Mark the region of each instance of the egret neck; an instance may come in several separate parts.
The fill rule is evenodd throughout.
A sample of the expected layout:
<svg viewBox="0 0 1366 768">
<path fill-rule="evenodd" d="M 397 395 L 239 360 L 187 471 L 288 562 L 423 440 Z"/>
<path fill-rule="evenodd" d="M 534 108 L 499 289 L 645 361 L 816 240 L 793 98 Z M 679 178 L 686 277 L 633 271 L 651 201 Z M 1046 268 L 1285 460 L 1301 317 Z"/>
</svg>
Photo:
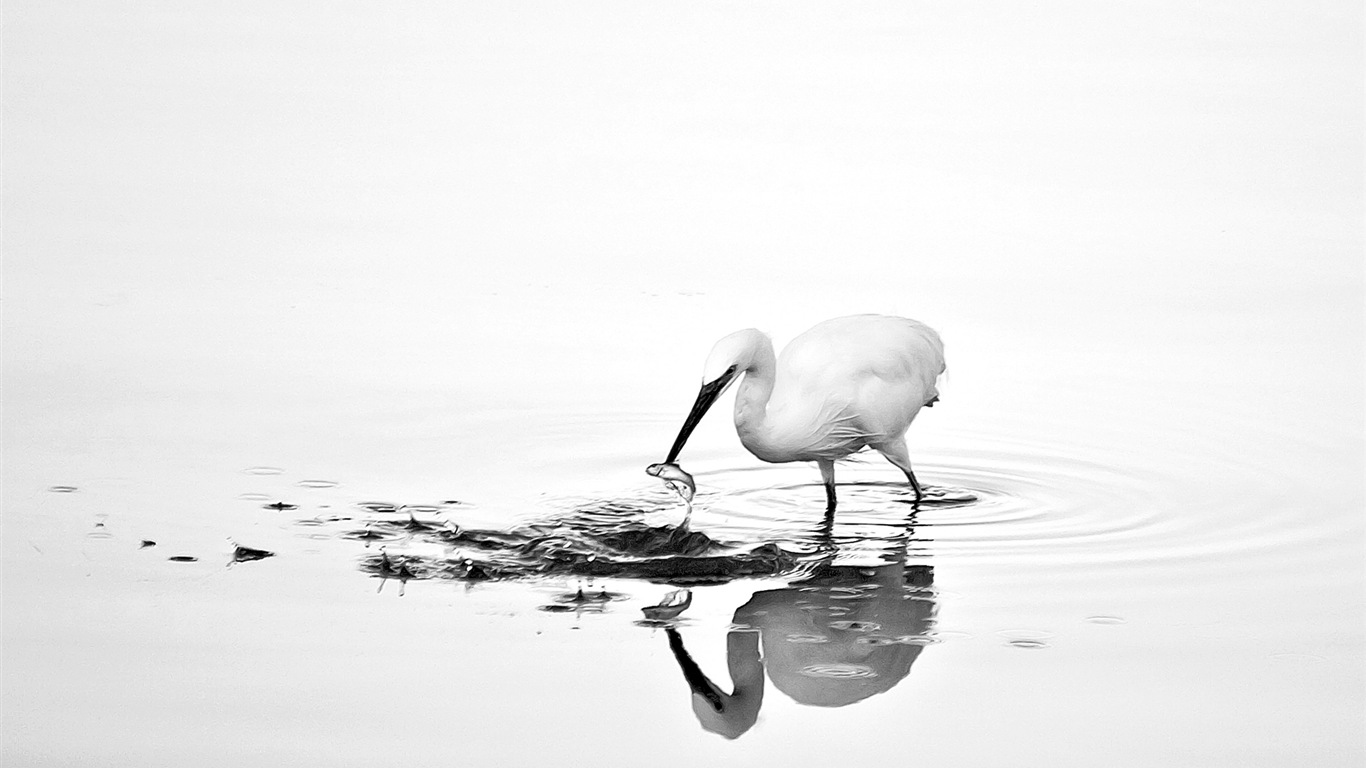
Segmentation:
<svg viewBox="0 0 1366 768">
<path fill-rule="evenodd" d="M 734 423 L 739 437 L 744 447 L 761 460 L 772 461 L 776 459 L 772 425 L 768 418 L 768 405 L 775 385 L 776 359 L 772 343 L 765 337 L 757 337 L 753 346 L 750 366 L 746 369 L 737 391 L 734 408 Z"/>
</svg>

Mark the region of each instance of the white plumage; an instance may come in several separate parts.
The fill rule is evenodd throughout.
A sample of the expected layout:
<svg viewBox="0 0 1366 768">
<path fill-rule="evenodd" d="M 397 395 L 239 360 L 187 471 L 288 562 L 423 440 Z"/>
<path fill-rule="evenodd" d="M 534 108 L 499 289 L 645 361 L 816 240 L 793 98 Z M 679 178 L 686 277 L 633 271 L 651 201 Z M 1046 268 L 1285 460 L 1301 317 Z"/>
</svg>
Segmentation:
<svg viewBox="0 0 1366 768">
<path fill-rule="evenodd" d="M 742 444 L 757 457 L 767 462 L 816 461 L 827 489 L 828 512 L 835 507 L 834 462 L 866 447 L 873 447 L 904 472 L 919 501 L 922 492 L 911 468 L 904 435 L 920 409 L 937 401 L 937 379 L 945 369 L 942 341 L 934 330 L 917 321 L 894 316 L 858 315 L 832 319 L 818 324 L 791 341 L 776 359 L 770 337 L 754 329 L 741 330 L 719 340 L 706 360 L 702 389 L 665 463 L 671 466 L 699 419 L 722 392 L 739 381 L 733 418 Z M 656 464 L 649 471 L 659 476 Z"/>
</svg>

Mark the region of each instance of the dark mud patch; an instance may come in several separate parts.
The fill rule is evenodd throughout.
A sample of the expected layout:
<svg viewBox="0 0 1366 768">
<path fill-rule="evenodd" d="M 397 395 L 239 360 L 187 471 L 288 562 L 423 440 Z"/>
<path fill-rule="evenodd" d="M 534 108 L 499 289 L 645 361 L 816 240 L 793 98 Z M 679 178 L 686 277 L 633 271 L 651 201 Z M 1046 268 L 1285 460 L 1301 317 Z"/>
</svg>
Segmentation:
<svg viewBox="0 0 1366 768">
<path fill-rule="evenodd" d="M 362 556 L 359 569 L 373 576 L 404 580 L 450 580 L 470 582 L 557 577 L 605 577 L 639 579 L 684 586 L 723 583 L 739 578 L 789 575 L 800 572 L 811 555 L 793 552 L 773 542 L 725 541 L 686 527 L 652 526 L 643 521 L 654 510 L 619 502 L 603 502 L 578 507 L 558 517 L 522 524 L 507 530 L 465 529 L 434 515 L 419 516 L 406 507 L 368 503 L 360 506 L 371 515 L 364 528 L 341 531 L 339 537 L 366 542 L 385 541 L 385 550 Z M 301 521 L 302 525 L 317 526 L 318 520 Z"/>
</svg>

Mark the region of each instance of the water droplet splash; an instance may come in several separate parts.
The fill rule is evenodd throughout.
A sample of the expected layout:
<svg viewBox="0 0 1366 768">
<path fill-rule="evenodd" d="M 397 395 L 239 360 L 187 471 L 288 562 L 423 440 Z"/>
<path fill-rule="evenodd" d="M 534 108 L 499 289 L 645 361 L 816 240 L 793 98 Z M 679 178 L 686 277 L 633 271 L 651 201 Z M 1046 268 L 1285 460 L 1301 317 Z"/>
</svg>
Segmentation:
<svg viewBox="0 0 1366 768">
<path fill-rule="evenodd" d="M 681 526 L 651 525 L 645 519 L 659 507 L 644 507 L 622 502 L 597 502 L 573 508 L 567 513 L 550 519 L 527 522 L 504 531 L 461 527 L 449 521 L 418 518 L 406 506 L 369 504 L 361 505 L 370 515 L 363 528 L 339 531 L 336 536 L 365 542 L 384 541 L 402 546 L 404 562 L 412 564 L 412 578 L 477 581 L 560 576 L 636 578 L 685 585 L 727 582 L 740 577 L 785 575 L 798 572 L 805 558 L 804 553 L 790 551 L 770 541 L 729 541 Z M 369 555 L 361 560 L 361 570 L 384 577 L 385 555 Z M 310 517 L 297 524 L 314 530 L 329 525 L 326 521 Z"/>
</svg>

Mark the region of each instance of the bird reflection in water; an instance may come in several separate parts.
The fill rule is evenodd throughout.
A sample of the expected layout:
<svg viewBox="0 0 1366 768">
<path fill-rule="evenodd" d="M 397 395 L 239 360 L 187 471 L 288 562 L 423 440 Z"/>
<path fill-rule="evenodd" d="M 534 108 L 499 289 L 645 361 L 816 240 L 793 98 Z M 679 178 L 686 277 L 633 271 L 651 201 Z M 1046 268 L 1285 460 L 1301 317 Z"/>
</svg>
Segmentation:
<svg viewBox="0 0 1366 768">
<path fill-rule="evenodd" d="M 834 554 L 815 567 L 810 575 L 783 588 L 758 592 L 736 611 L 727 639 L 727 660 L 732 689 L 729 694 L 716 685 L 691 658 L 677 629 L 666 627 L 669 645 L 692 694 L 692 708 L 702 728 L 734 740 L 755 725 L 765 694 L 765 675 L 780 692 L 801 704 L 826 707 L 845 707 L 892 688 L 905 678 L 927 643 L 934 622 L 933 571 L 928 565 L 907 565 L 903 538 L 890 562 L 872 567 L 834 566 Z"/>
</svg>

